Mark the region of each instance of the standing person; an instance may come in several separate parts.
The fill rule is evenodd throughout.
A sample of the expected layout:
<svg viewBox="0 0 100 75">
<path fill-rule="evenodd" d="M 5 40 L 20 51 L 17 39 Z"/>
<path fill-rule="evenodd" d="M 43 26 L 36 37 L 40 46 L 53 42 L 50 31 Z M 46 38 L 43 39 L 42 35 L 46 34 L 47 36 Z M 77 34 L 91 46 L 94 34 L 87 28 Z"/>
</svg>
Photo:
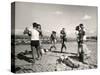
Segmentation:
<svg viewBox="0 0 100 75">
<path fill-rule="evenodd" d="M 39 50 L 42 57 L 42 51 L 41 53 L 42 45 L 42 37 L 43 39 L 42 29 L 40 24 L 39 23 L 37 29 L 39 33 L 39 37 L 40 49 Z"/>
<path fill-rule="evenodd" d="M 40 47 L 39 38 L 39 32 L 37 30 L 37 23 L 33 23 L 33 28 L 31 28 L 30 27 L 29 32 L 31 32 L 31 44 L 32 56 L 34 63 L 35 61 L 35 57 L 34 59 L 35 51 L 34 50 L 36 49 L 37 54 L 38 58 L 36 59 L 40 59 L 40 55 L 39 52 L 40 54 L 39 48 L 40 50 L 39 45 Z M 35 46 L 35 49 L 34 48 Z"/>
<path fill-rule="evenodd" d="M 57 37 L 56 39 L 56 32 L 54 31 L 53 30 L 51 35 L 50 38 L 52 44 L 50 48 L 50 52 L 52 48 L 55 48 L 56 51 L 56 45 L 55 47 Z"/>
<path fill-rule="evenodd" d="M 76 26 L 76 33 L 77 37 L 78 49 L 78 55 L 79 57 L 80 48 L 82 48 L 82 46 L 85 34 L 85 30 L 83 24 L 78 24 L 80 25 Z"/>
<path fill-rule="evenodd" d="M 78 46 L 77 55 L 78 57 L 79 55 L 79 50 L 80 46 L 79 37 L 79 33 L 80 27 L 78 26 L 80 25 L 76 26 L 75 31 L 76 29 L 76 38 Z"/>
<path fill-rule="evenodd" d="M 84 40 L 85 32 L 83 24 L 80 24 L 80 25 L 76 27 L 77 34 L 77 38 L 78 48 L 78 56 L 80 57 L 79 60 L 83 62 L 83 55 L 84 53 L 83 48 L 83 44 Z"/>
<path fill-rule="evenodd" d="M 62 30 L 60 32 L 61 44 L 62 42 L 61 50 L 61 54 L 63 52 L 63 48 L 65 48 L 66 51 L 66 47 L 65 43 L 67 40 L 66 35 L 65 28 L 62 28 Z"/>
</svg>

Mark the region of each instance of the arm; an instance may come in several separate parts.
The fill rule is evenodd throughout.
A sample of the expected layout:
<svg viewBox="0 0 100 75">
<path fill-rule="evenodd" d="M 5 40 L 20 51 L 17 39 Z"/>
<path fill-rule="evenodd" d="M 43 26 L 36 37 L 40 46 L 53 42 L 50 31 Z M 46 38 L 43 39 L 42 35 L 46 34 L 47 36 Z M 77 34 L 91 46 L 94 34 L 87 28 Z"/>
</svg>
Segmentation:
<svg viewBox="0 0 100 75">
<path fill-rule="evenodd" d="M 42 30 L 38 28 L 37 31 L 39 32 L 39 36 L 43 37 Z"/>
<path fill-rule="evenodd" d="M 27 27 L 26 27 L 23 33 L 29 35 L 27 36 L 31 36 L 31 29 L 30 29 Z"/>
<path fill-rule="evenodd" d="M 24 34 L 28 34 L 28 28 L 26 27 L 23 33 Z"/>
</svg>

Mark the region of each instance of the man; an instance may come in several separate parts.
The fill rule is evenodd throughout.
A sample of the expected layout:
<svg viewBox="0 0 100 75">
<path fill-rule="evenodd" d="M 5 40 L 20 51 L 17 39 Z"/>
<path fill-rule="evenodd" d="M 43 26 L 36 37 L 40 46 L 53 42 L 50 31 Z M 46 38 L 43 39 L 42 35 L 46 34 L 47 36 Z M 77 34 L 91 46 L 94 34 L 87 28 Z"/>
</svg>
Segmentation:
<svg viewBox="0 0 100 75">
<path fill-rule="evenodd" d="M 55 48 L 56 51 L 56 45 L 55 47 L 56 41 L 56 32 L 54 31 L 52 31 L 52 33 L 50 37 L 50 38 L 52 45 L 50 48 L 50 52 L 52 49 L 53 48 Z"/>
<path fill-rule="evenodd" d="M 63 52 L 63 48 L 65 48 L 66 51 L 66 47 L 65 43 L 67 40 L 66 35 L 65 28 L 62 28 L 62 30 L 60 32 L 61 44 L 62 42 L 61 50 L 61 54 Z"/>
</svg>

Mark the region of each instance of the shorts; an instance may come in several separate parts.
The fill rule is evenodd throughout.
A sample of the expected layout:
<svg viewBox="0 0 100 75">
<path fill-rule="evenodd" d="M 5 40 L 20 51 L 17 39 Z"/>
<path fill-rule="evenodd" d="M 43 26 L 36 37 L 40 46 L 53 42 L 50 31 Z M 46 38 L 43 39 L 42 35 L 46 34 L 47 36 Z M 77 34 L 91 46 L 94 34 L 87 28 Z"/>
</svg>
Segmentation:
<svg viewBox="0 0 100 75">
<path fill-rule="evenodd" d="M 31 46 L 34 46 L 36 48 L 40 46 L 39 40 L 33 40 L 35 41 L 31 40 Z"/>
</svg>

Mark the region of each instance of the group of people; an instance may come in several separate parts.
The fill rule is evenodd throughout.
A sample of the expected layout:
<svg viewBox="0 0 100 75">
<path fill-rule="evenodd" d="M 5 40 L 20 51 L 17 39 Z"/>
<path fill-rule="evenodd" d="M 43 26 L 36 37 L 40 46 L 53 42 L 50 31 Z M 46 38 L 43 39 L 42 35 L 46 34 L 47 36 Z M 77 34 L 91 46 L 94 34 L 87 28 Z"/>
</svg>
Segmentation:
<svg viewBox="0 0 100 75">
<path fill-rule="evenodd" d="M 42 54 L 40 50 L 41 48 L 41 38 L 43 37 L 41 27 L 41 25 L 36 23 L 33 23 L 31 28 L 30 26 L 29 28 L 27 27 L 25 28 L 24 33 L 24 34 L 28 34 L 29 37 L 30 35 L 31 42 L 31 46 L 32 54 L 33 62 L 35 62 L 35 56 L 34 56 L 36 51 L 37 55 L 37 59 L 39 60 L 41 58 Z M 34 50 L 34 48 L 35 48 L 35 49 Z"/>
<path fill-rule="evenodd" d="M 85 37 L 86 31 L 83 24 L 78 24 L 80 25 L 76 26 L 76 30 L 75 28 L 76 32 L 77 38 L 78 47 L 78 50 L 77 55 L 78 55 L 80 59 L 79 60 L 83 62 L 84 60 L 84 52 L 83 48 L 84 40 L 87 38 Z"/>
<path fill-rule="evenodd" d="M 65 28 L 62 28 L 62 30 L 60 32 L 61 45 L 61 54 L 63 52 L 63 48 L 65 48 L 66 51 L 66 46 L 65 42 L 67 41 L 66 35 Z M 53 48 L 55 48 L 56 51 L 56 46 L 55 45 L 57 41 L 56 31 L 52 31 L 52 33 L 50 37 L 51 42 L 52 44 L 50 48 L 50 52 L 52 49 Z"/>
<path fill-rule="evenodd" d="M 33 22 L 32 27 L 28 28 L 28 27 L 25 28 L 24 33 L 24 34 L 28 34 L 29 37 L 30 35 L 31 43 L 32 56 L 34 63 L 35 61 L 34 52 L 35 54 L 34 50 L 36 50 L 37 54 L 37 59 L 40 59 L 42 57 L 41 46 L 42 48 L 41 40 L 43 37 L 41 26 L 40 24 L 34 23 Z M 75 29 L 77 34 L 77 38 L 78 48 L 78 56 L 80 53 L 80 49 L 82 53 L 83 48 L 82 47 L 83 42 L 83 38 L 85 34 L 85 32 L 83 24 L 81 24 L 75 27 L 77 28 Z M 60 31 L 61 46 L 61 54 L 63 52 L 63 48 L 65 48 L 66 51 L 66 47 L 67 49 L 65 42 L 66 44 L 67 39 L 66 32 L 65 33 L 65 28 L 61 28 L 63 29 Z M 50 50 L 51 52 L 53 47 L 56 51 L 57 48 L 56 47 L 57 38 L 56 34 L 57 36 L 56 31 L 52 31 L 50 38 L 51 42 L 52 43 L 50 47 Z"/>
</svg>

